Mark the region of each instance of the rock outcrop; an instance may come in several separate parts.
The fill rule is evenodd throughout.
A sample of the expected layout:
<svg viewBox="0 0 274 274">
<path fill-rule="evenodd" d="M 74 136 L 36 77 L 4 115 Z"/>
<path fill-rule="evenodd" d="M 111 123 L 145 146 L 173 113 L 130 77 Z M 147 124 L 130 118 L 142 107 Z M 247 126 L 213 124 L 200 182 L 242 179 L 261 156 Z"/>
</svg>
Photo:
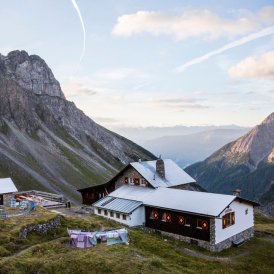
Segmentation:
<svg viewBox="0 0 274 274">
<path fill-rule="evenodd" d="M 49 68 L 39 56 L 29 55 L 24 51 L 13 51 L 6 56 L 0 55 L 0 176 L 11 176 L 16 184 L 18 189 L 23 190 L 33 189 L 42 190 L 65 194 L 69 199 L 76 202 L 80 197 L 75 189 L 102 183 L 106 181 L 121 168 L 130 161 L 155 159 L 154 155 L 130 141 L 100 126 L 88 117 L 71 102 L 66 100 L 58 82 Z"/>
<path fill-rule="evenodd" d="M 27 90 L 36 94 L 44 94 L 52 96 L 57 96 L 64 99 L 65 97 L 61 89 L 59 82 L 55 78 L 51 70 L 47 65 L 43 59 L 36 55 L 30 55 L 30 57 L 26 51 L 20 51 L 19 50 L 10 52 L 7 56 L 0 55 L 0 75 L 5 78 L 13 80 L 17 82 L 19 86 Z"/>
<path fill-rule="evenodd" d="M 264 205 L 270 208 L 272 203 L 274 205 L 274 154 L 274 113 L 272 113 L 260 124 L 255 127 L 246 134 L 235 141 L 228 144 L 203 161 L 192 165 L 186 168 L 187 172 L 196 179 L 201 186 L 210 191 L 227 193 L 231 193 L 234 189 L 238 188 L 242 189 L 242 193 L 245 197 L 258 200 Z"/>
</svg>

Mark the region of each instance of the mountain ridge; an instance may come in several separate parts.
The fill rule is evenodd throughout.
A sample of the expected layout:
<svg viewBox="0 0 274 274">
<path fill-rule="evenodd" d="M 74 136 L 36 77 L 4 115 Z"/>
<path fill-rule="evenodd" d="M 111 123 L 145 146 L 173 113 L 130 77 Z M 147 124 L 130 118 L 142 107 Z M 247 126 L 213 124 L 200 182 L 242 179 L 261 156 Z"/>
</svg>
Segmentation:
<svg viewBox="0 0 274 274">
<path fill-rule="evenodd" d="M 270 209 L 271 213 L 274 213 L 274 197 L 267 194 L 274 192 L 274 160 L 273 156 L 274 142 L 274 113 L 271 113 L 262 123 L 256 126 L 243 136 L 234 141 L 227 144 L 203 161 L 194 164 L 186 168 L 186 171 L 196 179 L 200 185 L 210 191 L 219 192 L 230 193 L 233 189 L 238 188 L 242 189 L 242 194 L 247 198 L 259 200 L 262 204 Z"/>
<path fill-rule="evenodd" d="M 70 199 L 75 202 L 81 198 L 75 189 L 102 183 L 107 180 L 121 168 L 130 161 L 136 161 L 140 158 L 144 160 L 155 159 L 155 156 L 141 147 L 121 136 L 104 128 L 96 123 L 76 107 L 74 103 L 66 100 L 58 81 L 54 77 L 44 60 L 37 56 L 33 57 L 24 51 L 10 52 L 7 56 L 0 55 L 0 176 L 12 176 L 19 189 L 26 189 L 35 188 L 39 190 L 46 190 L 64 194 Z"/>
</svg>

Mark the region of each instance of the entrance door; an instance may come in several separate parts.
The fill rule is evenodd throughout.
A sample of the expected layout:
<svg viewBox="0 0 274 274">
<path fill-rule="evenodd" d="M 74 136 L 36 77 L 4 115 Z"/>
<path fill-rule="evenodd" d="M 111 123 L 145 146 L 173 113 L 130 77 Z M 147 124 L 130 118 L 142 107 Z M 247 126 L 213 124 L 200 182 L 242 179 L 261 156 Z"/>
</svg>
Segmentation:
<svg viewBox="0 0 274 274">
<path fill-rule="evenodd" d="M 3 195 L 0 194 L 0 205 L 3 205 Z"/>
</svg>

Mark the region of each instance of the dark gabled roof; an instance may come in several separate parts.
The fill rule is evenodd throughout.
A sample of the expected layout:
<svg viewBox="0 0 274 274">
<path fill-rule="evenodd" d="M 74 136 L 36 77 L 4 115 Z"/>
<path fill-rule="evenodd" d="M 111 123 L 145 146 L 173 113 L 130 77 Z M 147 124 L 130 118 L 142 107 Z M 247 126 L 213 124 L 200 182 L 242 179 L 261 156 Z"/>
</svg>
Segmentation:
<svg viewBox="0 0 274 274">
<path fill-rule="evenodd" d="M 164 159 L 165 171 L 165 177 L 164 179 L 159 176 L 156 171 L 156 160 L 151 161 L 135 162 L 130 163 L 127 165 L 105 184 L 93 186 L 77 190 L 80 192 L 88 190 L 93 190 L 100 186 L 107 186 L 116 180 L 127 168 L 131 167 L 135 169 L 151 186 L 155 188 L 160 187 L 170 187 L 185 184 L 197 182 L 190 176 L 173 161 L 169 159 Z"/>
<path fill-rule="evenodd" d="M 112 178 L 107 182 L 103 184 L 92 186 L 86 188 L 78 189 L 77 191 L 81 192 L 89 190 L 93 190 L 97 188 L 104 187 L 105 185 L 105 187 L 109 185 L 117 179 L 120 175 L 122 173 L 129 167 L 130 167 L 130 164 L 127 165 L 121 170 Z"/>
<path fill-rule="evenodd" d="M 239 202 L 245 202 L 251 204 L 253 204 L 253 206 L 260 206 L 260 204 L 259 203 L 252 200 L 251 200 L 237 196 L 235 200 L 239 200 Z"/>
</svg>

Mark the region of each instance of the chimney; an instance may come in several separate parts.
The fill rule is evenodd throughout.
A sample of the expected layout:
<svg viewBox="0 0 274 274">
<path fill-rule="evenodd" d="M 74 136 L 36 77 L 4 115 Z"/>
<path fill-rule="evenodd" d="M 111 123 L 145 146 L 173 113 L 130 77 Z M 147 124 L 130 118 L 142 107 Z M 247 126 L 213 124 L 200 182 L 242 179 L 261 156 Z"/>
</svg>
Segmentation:
<svg viewBox="0 0 274 274">
<path fill-rule="evenodd" d="M 234 196 L 240 197 L 241 195 L 241 190 L 240 189 L 236 189 L 232 192 Z"/>
<path fill-rule="evenodd" d="M 163 179 L 165 179 L 165 169 L 164 162 L 161 158 L 161 155 L 158 160 L 157 158 L 156 165 L 156 173 Z"/>
</svg>

